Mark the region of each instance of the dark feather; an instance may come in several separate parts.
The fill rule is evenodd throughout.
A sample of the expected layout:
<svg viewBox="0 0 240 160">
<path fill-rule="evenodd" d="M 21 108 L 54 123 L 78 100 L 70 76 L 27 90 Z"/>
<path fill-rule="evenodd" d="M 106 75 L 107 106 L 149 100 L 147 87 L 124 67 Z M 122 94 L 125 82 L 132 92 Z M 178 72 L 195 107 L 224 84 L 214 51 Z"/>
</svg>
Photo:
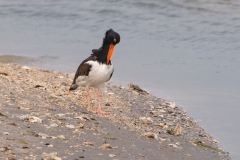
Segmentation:
<svg viewBox="0 0 240 160">
<path fill-rule="evenodd" d="M 113 74 L 114 70 L 113 71 L 110 76 L 108 80 L 107 80 L 108 82 L 111 78 Z M 111 61 L 109 64 L 111 65 Z"/>
<path fill-rule="evenodd" d="M 92 55 L 83 61 L 79 66 L 75 74 L 75 78 L 74 76 L 73 82 L 70 88 L 70 90 L 73 90 L 77 88 L 76 81 L 76 79 L 80 76 L 88 76 L 88 75 L 90 71 L 92 66 L 86 63 L 88 61 L 92 61 L 90 60 L 95 61 L 96 61 L 96 56 L 92 54 Z"/>
<path fill-rule="evenodd" d="M 106 31 L 105 36 L 103 39 L 103 43 L 101 49 L 103 47 L 106 42 L 106 41 L 108 34 L 109 33 L 113 31 L 114 30 L 110 29 Z"/>
<path fill-rule="evenodd" d="M 98 48 L 100 49 L 93 49 L 92 52 L 95 56 L 99 56 L 97 55 L 102 51 L 102 47 Z"/>
</svg>

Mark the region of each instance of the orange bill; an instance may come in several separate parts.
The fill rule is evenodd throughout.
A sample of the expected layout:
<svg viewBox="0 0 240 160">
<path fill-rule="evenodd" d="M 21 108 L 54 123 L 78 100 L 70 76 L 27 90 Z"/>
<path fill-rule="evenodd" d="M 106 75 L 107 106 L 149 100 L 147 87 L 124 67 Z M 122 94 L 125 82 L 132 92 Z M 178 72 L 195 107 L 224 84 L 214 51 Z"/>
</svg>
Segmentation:
<svg viewBox="0 0 240 160">
<path fill-rule="evenodd" d="M 108 64 L 110 60 L 114 47 L 114 45 L 112 44 L 110 44 L 107 56 L 107 60 L 106 63 Z"/>
</svg>

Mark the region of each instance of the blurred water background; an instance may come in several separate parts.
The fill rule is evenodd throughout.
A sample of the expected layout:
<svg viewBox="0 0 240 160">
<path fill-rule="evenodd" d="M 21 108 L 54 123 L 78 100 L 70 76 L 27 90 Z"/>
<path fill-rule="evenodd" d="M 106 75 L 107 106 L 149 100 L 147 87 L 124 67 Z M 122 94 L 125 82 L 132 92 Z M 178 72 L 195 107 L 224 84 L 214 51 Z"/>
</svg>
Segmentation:
<svg viewBox="0 0 240 160">
<path fill-rule="evenodd" d="M 90 54 L 92 49 L 100 47 L 106 30 L 111 28 L 121 34 L 121 42 L 115 48 L 112 58 L 115 70 L 111 83 L 126 86 L 130 82 L 136 83 L 156 96 L 175 101 L 179 107 L 183 108 L 209 133 L 218 141 L 223 149 L 229 152 L 234 159 L 240 159 L 240 128 L 238 124 L 240 120 L 240 35 L 240 1 L 234 0 L 120 0 L 90 0 L 86 1 L 72 0 L 41 0 L 37 1 L 27 0 L 0 0 L 0 53 L 2 61 L 11 55 L 29 57 L 26 59 L 12 56 L 13 61 L 34 66 L 74 73 L 81 61 Z"/>
</svg>

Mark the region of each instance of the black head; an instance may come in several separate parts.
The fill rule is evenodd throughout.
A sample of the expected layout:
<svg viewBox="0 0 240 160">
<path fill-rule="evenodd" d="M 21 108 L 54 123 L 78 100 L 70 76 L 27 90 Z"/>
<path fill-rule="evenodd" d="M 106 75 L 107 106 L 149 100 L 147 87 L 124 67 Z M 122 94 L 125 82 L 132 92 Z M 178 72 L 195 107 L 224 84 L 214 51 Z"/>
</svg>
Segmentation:
<svg viewBox="0 0 240 160">
<path fill-rule="evenodd" d="M 115 45 L 120 42 L 120 35 L 116 32 L 111 29 L 110 28 L 107 32 L 106 30 L 105 39 L 104 37 L 104 42 L 102 43 L 106 43 Z"/>
<path fill-rule="evenodd" d="M 109 64 L 111 62 L 110 59 L 112 55 L 112 53 L 116 44 L 120 42 L 120 35 L 116 32 L 111 29 L 110 28 L 107 32 L 106 30 L 105 37 L 103 39 L 103 43 L 101 47 L 98 49 L 93 49 L 92 51 L 94 56 L 95 55 L 97 58 L 97 59 L 99 62 Z"/>
</svg>

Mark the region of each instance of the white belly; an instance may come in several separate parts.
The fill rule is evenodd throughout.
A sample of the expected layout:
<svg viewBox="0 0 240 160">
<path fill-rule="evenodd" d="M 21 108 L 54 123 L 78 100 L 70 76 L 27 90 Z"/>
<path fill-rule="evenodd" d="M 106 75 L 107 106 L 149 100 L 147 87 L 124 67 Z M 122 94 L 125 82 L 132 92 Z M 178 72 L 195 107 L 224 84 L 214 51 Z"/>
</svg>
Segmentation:
<svg viewBox="0 0 240 160">
<path fill-rule="evenodd" d="M 113 71 L 113 65 L 100 64 L 96 61 L 89 61 L 85 63 L 92 65 L 91 69 L 88 75 L 89 76 L 79 76 L 76 81 L 77 85 L 84 87 L 93 87 L 98 88 L 103 87 L 106 81 L 108 81 Z"/>
</svg>

